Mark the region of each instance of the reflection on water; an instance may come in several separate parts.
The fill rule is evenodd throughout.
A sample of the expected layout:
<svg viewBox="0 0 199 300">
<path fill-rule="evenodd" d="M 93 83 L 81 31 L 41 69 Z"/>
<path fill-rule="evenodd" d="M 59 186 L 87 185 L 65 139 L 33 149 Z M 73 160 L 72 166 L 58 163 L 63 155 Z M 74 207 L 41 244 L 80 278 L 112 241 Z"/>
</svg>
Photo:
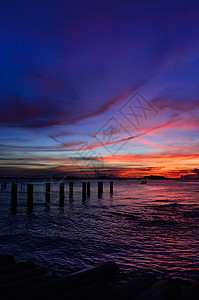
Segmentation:
<svg viewBox="0 0 199 300">
<path fill-rule="evenodd" d="M 82 269 L 91 265 L 108 260 L 115 260 L 124 272 L 133 272 L 137 274 L 143 270 L 148 270 L 163 275 L 181 278 L 196 279 L 199 274 L 199 231 L 199 207 L 198 203 L 199 191 L 199 182 L 161 181 L 149 181 L 148 185 L 140 185 L 140 181 L 134 180 L 114 182 L 114 195 L 109 195 L 109 182 L 104 181 L 104 193 L 100 199 L 97 195 L 97 181 L 93 180 L 91 184 L 91 193 L 90 198 L 82 200 L 81 187 L 81 181 L 74 181 L 74 199 L 68 199 L 68 181 L 65 186 L 66 197 L 64 206 L 59 206 L 59 181 L 55 182 L 51 187 L 51 200 L 50 205 L 45 205 L 44 182 L 34 181 L 34 213 L 27 215 L 26 210 L 26 185 L 17 184 L 19 191 L 17 213 L 10 213 L 10 182 L 0 193 L 0 253 L 9 253 L 15 255 L 18 260 L 33 259 L 39 264 L 54 269 L 59 273 L 65 273 Z"/>
</svg>

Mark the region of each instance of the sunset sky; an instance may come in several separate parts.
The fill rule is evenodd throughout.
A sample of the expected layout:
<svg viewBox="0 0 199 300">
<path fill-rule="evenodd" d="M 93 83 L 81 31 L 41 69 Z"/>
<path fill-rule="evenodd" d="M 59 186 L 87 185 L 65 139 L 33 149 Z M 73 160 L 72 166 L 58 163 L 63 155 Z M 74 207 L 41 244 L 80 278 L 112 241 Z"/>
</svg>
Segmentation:
<svg viewBox="0 0 199 300">
<path fill-rule="evenodd" d="M 199 167 L 199 1 L 127 1 L 123 0 L 95 1 L 74 1 L 0 0 L 0 7 L 0 176 L 57 176 L 99 174 L 129 177 L 151 175 L 163 175 L 167 177 L 179 177 L 186 174 L 194 174 L 193 170 Z"/>
</svg>

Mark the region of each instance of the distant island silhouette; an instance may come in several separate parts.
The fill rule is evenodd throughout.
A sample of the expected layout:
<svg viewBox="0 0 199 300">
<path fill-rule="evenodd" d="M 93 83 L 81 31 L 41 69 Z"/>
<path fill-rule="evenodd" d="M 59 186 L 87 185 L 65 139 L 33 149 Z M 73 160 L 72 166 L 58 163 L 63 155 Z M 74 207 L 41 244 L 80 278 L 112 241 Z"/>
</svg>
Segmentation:
<svg viewBox="0 0 199 300">
<path fill-rule="evenodd" d="M 131 177 L 119 177 L 115 176 L 99 175 L 98 177 L 94 177 L 88 176 L 84 175 L 86 176 L 63 176 L 65 177 L 60 176 L 56 176 L 40 177 L 27 176 L 9 177 L 4 177 L 0 176 L 0 179 L 16 179 L 21 180 L 25 179 L 40 180 L 48 179 L 67 180 L 83 180 L 87 179 L 98 180 L 125 180 L 149 179 L 155 180 L 172 179 L 180 179 L 178 178 L 169 178 L 162 176 L 154 175 L 135 177 L 137 176 Z"/>
<path fill-rule="evenodd" d="M 144 179 L 159 179 L 157 180 L 162 179 L 169 179 L 163 176 L 154 175 L 150 175 L 148 176 L 144 176 Z"/>
</svg>

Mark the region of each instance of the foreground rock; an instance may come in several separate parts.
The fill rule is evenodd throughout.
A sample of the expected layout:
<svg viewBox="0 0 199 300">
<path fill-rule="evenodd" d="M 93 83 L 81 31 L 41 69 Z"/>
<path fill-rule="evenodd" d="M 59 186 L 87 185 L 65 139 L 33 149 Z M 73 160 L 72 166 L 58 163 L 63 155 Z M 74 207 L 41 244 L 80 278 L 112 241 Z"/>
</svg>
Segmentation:
<svg viewBox="0 0 199 300">
<path fill-rule="evenodd" d="M 83 299 L 92 299 L 97 300 L 116 299 L 156 300 L 177 299 L 182 300 L 195 299 L 199 299 L 199 281 L 185 288 L 180 281 L 172 280 L 158 280 L 155 276 L 148 274 L 140 276 L 116 288 L 112 288 L 112 282 L 119 277 L 120 271 L 116 263 L 109 261 L 92 268 L 61 277 L 54 274 L 50 274 L 44 269 L 39 267 L 33 262 L 28 262 L 16 263 L 14 257 L 10 255 L 0 256 L 0 299 L 3 300 L 34 300 L 46 300 Z"/>
</svg>

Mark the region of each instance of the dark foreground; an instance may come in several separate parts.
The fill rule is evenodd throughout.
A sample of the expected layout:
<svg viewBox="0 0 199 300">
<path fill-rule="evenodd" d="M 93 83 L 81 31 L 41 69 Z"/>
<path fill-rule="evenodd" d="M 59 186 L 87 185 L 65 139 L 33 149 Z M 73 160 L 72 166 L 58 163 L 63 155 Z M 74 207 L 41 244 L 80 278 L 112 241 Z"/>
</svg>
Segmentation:
<svg viewBox="0 0 199 300">
<path fill-rule="evenodd" d="M 190 284 L 182 280 L 159 279 L 150 274 L 145 274 L 134 279 L 124 284 L 121 283 L 120 272 L 119 268 L 116 263 L 110 261 L 89 269 L 62 277 L 53 274 L 49 274 L 45 269 L 37 267 L 35 263 L 30 261 L 26 262 L 16 263 L 14 257 L 10 255 L 0 256 L 0 300 L 9 300 L 13 299 L 28 300 L 35 299 L 39 300 L 50 299 L 62 300 L 67 299 L 123 299 L 141 299 L 145 300 L 182 299 L 199 299 L 199 281 Z M 120 284 L 116 284 L 118 281 L 120 277 Z"/>
</svg>

